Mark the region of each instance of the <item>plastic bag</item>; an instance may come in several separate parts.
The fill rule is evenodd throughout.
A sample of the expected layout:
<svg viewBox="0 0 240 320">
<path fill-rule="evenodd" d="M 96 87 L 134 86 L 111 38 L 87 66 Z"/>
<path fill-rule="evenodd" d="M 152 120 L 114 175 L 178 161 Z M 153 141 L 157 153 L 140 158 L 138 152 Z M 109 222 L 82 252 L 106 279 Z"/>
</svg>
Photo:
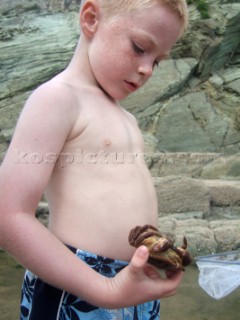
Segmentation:
<svg viewBox="0 0 240 320">
<path fill-rule="evenodd" d="M 213 255 L 197 257 L 195 260 L 197 265 L 200 272 L 199 277 L 199 284 L 203 290 L 207 292 L 212 298 L 217 299 L 223 298 L 229 294 L 240 286 L 240 251 L 232 251 L 230 252 L 222 253 Z"/>
</svg>

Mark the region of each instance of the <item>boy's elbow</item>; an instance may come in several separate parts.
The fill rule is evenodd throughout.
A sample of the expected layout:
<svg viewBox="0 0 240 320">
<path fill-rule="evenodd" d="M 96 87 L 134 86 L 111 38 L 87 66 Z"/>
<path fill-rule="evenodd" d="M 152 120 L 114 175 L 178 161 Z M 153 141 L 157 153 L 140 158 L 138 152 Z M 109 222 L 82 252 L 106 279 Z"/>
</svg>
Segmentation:
<svg viewBox="0 0 240 320">
<path fill-rule="evenodd" d="M 17 231 L 19 223 L 19 222 L 22 218 L 22 215 L 20 211 L 16 210 L 14 203 L 13 196 L 9 197 L 9 193 L 0 191 L 0 247 L 7 250 L 8 245 L 17 239 Z"/>
<path fill-rule="evenodd" d="M 8 237 L 7 235 L 9 231 L 8 229 L 9 229 L 7 222 L 6 224 L 6 219 L 2 213 L 2 208 L 0 208 L 0 248 L 5 248 L 5 245 L 7 241 Z"/>
<path fill-rule="evenodd" d="M 11 233 L 11 226 L 13 226 L 14 222 L 12 218 L 12 215 L 8 214 L 8 211 L 5 205 L 4 205 L 1 200 L 0 205 L 0 247 L 5 248 L 5 246 L 9 241 L 11 237 L 10 235 Z"/>
</svg>

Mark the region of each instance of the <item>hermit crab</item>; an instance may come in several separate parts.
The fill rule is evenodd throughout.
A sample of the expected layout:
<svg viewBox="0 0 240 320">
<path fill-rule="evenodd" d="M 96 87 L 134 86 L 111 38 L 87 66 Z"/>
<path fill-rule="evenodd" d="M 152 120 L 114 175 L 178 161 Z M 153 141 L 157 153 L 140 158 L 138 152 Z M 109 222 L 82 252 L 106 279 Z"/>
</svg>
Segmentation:
<svg viewBox="0 0 240 320">
<path fill-rule="evenodd" d="M 184 267 L 188 266 L 191 262 L 191 257 L 187 249 L 187 241 L 185 237 L 183 239 L 183 245 L 180 247 L 176 247 L 171 240 L 161 234 L 158 229 L 150 225 L 146 225 L 142 226 L 137 226 L 129 232 L 129 242 L 131 246 L 138 247 L 144 244 L 149 250 L 149 261 L 147 262 L 160 269 L 176 271 L 174 270 L 185 270 Z"/>
</svg>

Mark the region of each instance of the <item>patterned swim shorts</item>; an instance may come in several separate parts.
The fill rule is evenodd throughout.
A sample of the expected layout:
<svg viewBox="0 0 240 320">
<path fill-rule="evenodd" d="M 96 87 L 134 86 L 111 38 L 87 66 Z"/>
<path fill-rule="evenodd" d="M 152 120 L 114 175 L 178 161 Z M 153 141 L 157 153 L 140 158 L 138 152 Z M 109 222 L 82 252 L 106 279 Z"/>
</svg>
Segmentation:
<svg viewBox="0 0 240 320">
<path fill-rule="evenodd" d="M 62 290 L 60 290 L 45 283 L 29 271 L 27 270 L 25 274 L 22 290 L 21 307 L 20 320 L 101 320 L 119 320 L 123 319 L 128 320 L 160 320 L 160 301 L 158 300 L 149 302 L 136 306 L 119 309 L 108 309 L 100 308 L 90 304 L 82 299 Z M 109 277 L 113 277 L 129 263 L 123 261 L 110 259 L 103 257 L 81 250 L 70 247 L 68 248 L 78 257 L 88 264 L 94 270 L 104 276 Z"/>
</svg>

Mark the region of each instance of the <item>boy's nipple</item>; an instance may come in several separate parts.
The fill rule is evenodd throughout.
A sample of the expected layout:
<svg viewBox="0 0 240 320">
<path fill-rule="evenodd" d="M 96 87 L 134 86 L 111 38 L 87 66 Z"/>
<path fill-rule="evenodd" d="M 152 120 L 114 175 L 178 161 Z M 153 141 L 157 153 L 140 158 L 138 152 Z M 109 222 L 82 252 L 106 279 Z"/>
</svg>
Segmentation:
<svg viewBox="0 0 240 320">
<path fill-rule="evenodd" d="M 103 142 L 103 146 L 108 148 L 112 145 L 112 141 L 109 139 L 105 139 Z"/>
</svg>

